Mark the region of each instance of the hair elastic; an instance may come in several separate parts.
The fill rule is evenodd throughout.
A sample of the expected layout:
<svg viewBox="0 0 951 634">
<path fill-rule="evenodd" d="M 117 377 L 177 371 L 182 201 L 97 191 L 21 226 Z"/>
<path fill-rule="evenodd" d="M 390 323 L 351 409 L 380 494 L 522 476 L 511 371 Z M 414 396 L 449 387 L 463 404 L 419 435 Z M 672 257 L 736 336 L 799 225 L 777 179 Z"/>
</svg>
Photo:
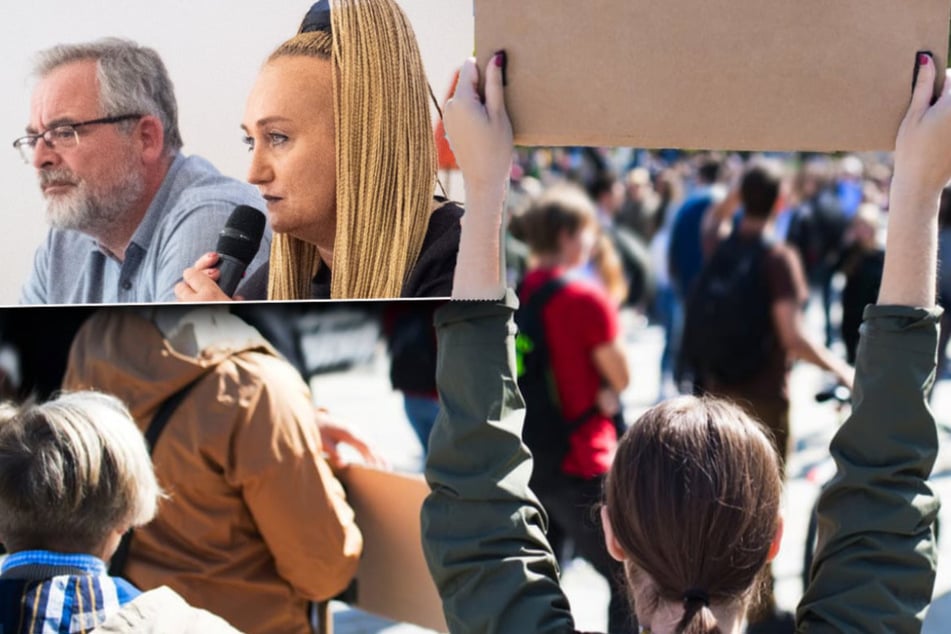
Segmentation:
<svg viewBox="0 0 951 634">
<path fill-rule="evenodd" d="M 702 603 L 705 607 L 709 607 L 710 603 L 709 595 L 705 591 L 698 589 L 689 589 L 684 593 L 683 598 L 685 605 L 688 604 L 698 602 Z"/>
<path fill-rule="evenodd" d="M 301 25 L 299 32 L 301 33 L 319 31 L 331 31 L 331 9 L 329 0 L 319 0 L 310 9 L 306 15 Z"/>
</svg>

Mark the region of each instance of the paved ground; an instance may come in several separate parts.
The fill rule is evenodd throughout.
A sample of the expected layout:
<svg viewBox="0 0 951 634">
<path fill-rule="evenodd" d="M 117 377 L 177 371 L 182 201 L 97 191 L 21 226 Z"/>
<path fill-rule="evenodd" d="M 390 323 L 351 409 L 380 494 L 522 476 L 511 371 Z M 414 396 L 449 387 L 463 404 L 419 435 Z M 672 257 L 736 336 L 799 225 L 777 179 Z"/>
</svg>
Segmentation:
<svg viewBox="0 0 951 634">
<path fill-rule="evenodd" d="M 778 601 L 786 609 L 794 609 L 802 591 L 801 577 L 803 550 L 809 515 L 820 486 L 808 477 L 813 467 L 828 461 L 827 446 L 840 417 L 833 406 L 816 404 L 812 396 L 826 384 L 819 370 L 801 364 L 795 369 L 792 382 L 794 450 L 788 465 L 788 483 L 784 494 L 785 534 L 781 551 L 775 565 Z M 421 449 L 404 416 L 399 395 L 388 387 L 386 353 L 381 349 L 371 364 L 348 371 L 317 376 L 312 382 L 317 399 L 374 441 L 395 467 L 406 470 L 421 469 Z M 661 331 L 654 327 L 645 327 L 634 314 L 625 314 L 626 349 L 632 366 L 633 386 L 623 395 L 630 421 L 656 400 L 659 387 L 658 361 L 662 345 Z M 607 585 L 584 561 L 575 561 L 564 570 L 563 582 L 572 604 L 579 630 L 604 631 L 606 626 Z M 939 567 L 935 593 L 936 598 L 924 631 L 932 633 L 951 631 L 951 536 L 941 542 L 942 563 Z M 335 608 L 335 631 L 339 634 L 417 634 L 428 631 L 410 625 L 390 623 L 337 604 Z M 951 498 L 951 454 L 943 450 L 935 469 L 934 484 L 946 500 Z M 934 406 L 940 422 L 951 424 L 951 380 L 938 385 Z M 944 526 L 951 526 L 951 517 L 946 509 L 940 516 Z M 944 433 L 942 440 L 945 449 L 950 435 Z"/>
</svg>

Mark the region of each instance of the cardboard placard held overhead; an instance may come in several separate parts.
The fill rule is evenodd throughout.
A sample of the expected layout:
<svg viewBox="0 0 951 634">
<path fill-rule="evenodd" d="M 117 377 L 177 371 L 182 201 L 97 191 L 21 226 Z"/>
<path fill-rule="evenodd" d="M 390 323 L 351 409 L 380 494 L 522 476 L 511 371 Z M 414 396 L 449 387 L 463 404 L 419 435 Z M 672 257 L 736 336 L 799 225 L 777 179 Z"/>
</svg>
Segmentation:
<svg viewBox="0 0 951 634">
<path fill-rule="evenodd" d="M 950 1 L 939 0 L 475 0 L 475 42 L 481 69 L 495 51 L 504 49 L 508 55 L 506 99 L 518 144 L 750 150 L 891 150 L 910 97 L 916 51 L 931 50 L 941 69 L 947 61 Z"/>
</svg>

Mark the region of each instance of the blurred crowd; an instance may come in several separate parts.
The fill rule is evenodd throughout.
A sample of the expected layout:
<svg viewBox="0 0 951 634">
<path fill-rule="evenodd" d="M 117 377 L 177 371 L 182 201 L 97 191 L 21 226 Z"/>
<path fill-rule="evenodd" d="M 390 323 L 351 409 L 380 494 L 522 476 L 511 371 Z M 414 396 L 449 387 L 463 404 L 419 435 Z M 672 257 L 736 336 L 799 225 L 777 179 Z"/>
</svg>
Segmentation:
<svg viewBox="0 0 951 634">
<path fill-rule="evenodd" d="M 665 330 L 666 344 L 661 364 L 664 381 L 659 398 L 677 393 L 676 362 L 685 303 L 708 254 L 702 244 L 702 221 L 736 186 L 752 156 L 748 153 L 579 147 L 575 148 L 519 148 L 511 177 L 507 261 L 509 285 L 517 287 L 533 263 L 524 212 L 552 186 L 566 182 L 579 186 L 595 205 L 600 232 L 586 268 L 618 306 L 632 307 Z M 840 155 L 789 153 L 770 155 L 784 166 L 784 178 L 779 209 L 772 219 L 771 238 L 787 243 L 798 255 L 810 286 L 810 301 L 821 304 L 824 321 L 825 346 L 844 343 L 846 360 L 853 362 L 864 305 L 875 301 L 881 274 L 889 205 L 888 194 L 892 173 L 891 154 Z M 946 307 L 951 302 L 951 190 L 946 189 L 942 203 L 939 284 L 940 303 Z M 940 354 L 939 378 L 948 378 L 946 354 Z M 940 343 L 945 351 L 947 336 Z"/>
</svg>

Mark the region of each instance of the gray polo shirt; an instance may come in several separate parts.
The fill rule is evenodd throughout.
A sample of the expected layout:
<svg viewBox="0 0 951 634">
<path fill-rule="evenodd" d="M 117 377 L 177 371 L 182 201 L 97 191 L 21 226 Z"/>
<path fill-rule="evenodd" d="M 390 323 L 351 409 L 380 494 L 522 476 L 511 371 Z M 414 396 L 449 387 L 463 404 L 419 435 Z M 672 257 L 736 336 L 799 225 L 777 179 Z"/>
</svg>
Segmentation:
<svg viewBox="0 0 951 634">
<path fill-rule="evenodd" d="M 21 292 L 20 304 L 128 303 L 174 301 L 174 286 L 181 278 L 182 272 L 204 253 L 214 250 L 219 232 L 236 206 L 247 205 L 263 210 L 265 205 L 255 187 L 221 175 L 208 161 L 196 156 L 185 157 L 179 153 L 175 158 L 160 188 L 135 232 L 121 262 L 100 247 L 96 240 L 87 235 L 74 231 L 51 229 L 35 254 L 33 269 Z M 267 260 L 271 237 L 268 227 L 260 250 L 248 270 L 249 274 Z"/>
</svg>

